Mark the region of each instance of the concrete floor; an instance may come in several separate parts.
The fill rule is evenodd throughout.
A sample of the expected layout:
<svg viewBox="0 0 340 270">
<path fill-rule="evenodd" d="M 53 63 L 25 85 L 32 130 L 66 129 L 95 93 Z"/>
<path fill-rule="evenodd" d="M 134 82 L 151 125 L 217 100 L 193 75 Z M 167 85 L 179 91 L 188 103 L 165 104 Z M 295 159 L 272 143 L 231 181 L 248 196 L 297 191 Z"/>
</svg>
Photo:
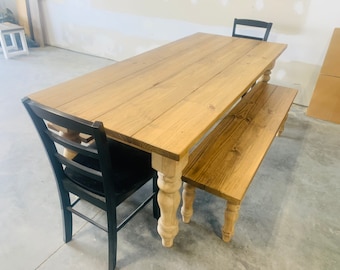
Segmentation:
<svg viewBox="0 0 340 270">
<path fill-rule="evenodd" d="M 195 203 L 195 213 L 190 224 L 180 223 L 180 230 L 172 248 L 163 248 L 156 230 L 156 222 L 152 217 L 150 206 L 138 214 L 118 235 L 118 253 L 117 270 L 152 269 L 156 270 L 179 269 L 197 270 L 204 269 L 218 270 L 223 269 L 309 269 L 340 269 L 340 135 L 340 125 L 310 118 L 305 115 L 306 108 L 293 105 L 283 135 L 275 140 L 253 182 L 242 205 L 234 239 L 228 244 L 220 240 L 225 201 L 198 190 Z M 113 63 L 109 60 L 93 57 L 51 47 L 31 49 L 29 56 L 19 56 L 5 61 L 0 54 L 0 75 L 1 89 L 0 93 L 2 130 L 0 137 L 3 144 L 0 154 L 0 270 L 57 269 L 107 269 L 107 240 L 106 233 L 75 217 L 74 238 L 69 244 L 63 243 L 60 211 L 58 197 L 51 169 L 44 151 L 32 124 L 20 101 L 25 95 Z M 83 203 L 84 209 L 104 222 L 103 213 Z"/>
</svg>

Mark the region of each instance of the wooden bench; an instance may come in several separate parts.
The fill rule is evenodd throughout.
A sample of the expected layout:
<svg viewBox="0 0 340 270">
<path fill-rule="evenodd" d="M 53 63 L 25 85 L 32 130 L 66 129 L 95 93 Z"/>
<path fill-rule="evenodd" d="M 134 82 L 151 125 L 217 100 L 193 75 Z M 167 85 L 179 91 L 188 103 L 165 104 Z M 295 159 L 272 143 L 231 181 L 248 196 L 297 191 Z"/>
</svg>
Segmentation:
<svg viewBox="0 0 340 270">
<path fill-rule="evenodd" d="M 234 229 L 241 203 L 252 180 L 275 136 L 281 134 L 289 110 L 297 92 L 296 90 L 259 82 L 226 116 L 197 147 L 190 155 L 188 164 L 184 170 L 182 180 L 185 182 L 183 186 L 183 205 L 181 209 L 182 217 L 185 223 L 189 222 L 193 213 L 193 204 L 195 193 L 195 187 L 199 188 L 227 200 L 224 224 L 222 231 L 222 237 L 224 241 L 229 242 L 234 234 Z"/>
</svg>

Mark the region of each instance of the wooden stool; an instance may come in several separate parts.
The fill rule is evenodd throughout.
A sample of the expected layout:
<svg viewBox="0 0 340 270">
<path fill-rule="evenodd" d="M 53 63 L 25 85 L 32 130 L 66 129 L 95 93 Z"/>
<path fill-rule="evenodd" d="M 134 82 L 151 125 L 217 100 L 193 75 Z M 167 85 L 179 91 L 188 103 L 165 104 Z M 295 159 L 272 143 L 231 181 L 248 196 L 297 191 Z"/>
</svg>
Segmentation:
<svg viewBox="0 0 340 270">
<path fill-rule="evenodd" d="M 4 57 L 7 59 L 11 56 L 23 54 L 28 54 L 28 48 L 23 27 L 18 25 L 6 22 L 0 24 L 0 39 L 1 49 L 4 53 Z M 17 32 L 20 36 L 22 47 L 22 49 L 19 49 L 16 40 L 15 35 Z M 6 35 L 10 35 L 11 45 L 7 45 L 5 37 Z"/>
</svg>

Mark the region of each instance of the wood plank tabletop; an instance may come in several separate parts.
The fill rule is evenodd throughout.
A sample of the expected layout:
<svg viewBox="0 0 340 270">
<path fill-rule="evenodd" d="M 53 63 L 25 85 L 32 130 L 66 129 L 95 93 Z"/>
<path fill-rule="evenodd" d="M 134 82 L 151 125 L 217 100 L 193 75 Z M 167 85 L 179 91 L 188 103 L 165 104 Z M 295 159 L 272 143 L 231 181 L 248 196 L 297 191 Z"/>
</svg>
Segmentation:
<svg viewBox="0 0 340 270">
<path fill-rule="evenodd" d="M 201 33 L 197 33 L 116 64 L 101 69 L 72 80 L 30 95 L 31 99 L 48 106 L 69 114 L 92 121 L 102 121 L 109 136 L 121 141 L 150 152 L 154 152 L 176 160 L 187 153 L 190 149 L 240 97 L 251 85 L 258 78 L 267 70 L 271 68 L 272 64 L 286 48 L 285 44 L 273 43 Z"/>
</svg>

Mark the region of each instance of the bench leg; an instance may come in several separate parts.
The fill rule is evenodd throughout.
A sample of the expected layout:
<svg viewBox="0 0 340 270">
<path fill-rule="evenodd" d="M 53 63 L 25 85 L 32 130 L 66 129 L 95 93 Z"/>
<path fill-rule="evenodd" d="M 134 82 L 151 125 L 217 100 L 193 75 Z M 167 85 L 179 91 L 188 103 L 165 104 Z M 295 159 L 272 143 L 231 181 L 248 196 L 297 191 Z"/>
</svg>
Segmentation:
<svg viewBox="0 0 340 270">
<path fill-rule="evenodd" d="M 193 204 L 195 196 L 195 187 L 189 184 L 184 182 L 183 184 L 183 188 L 182 195 L 183 204 L 181 208 L 182 219 L 184 223 L 189 223 L 193 214 Z"/>
<path fill-rule="evenodd" d="M 227 202 L 227 206 L 225 212 L 225 218 L 224 225 L 222 229 L 222 237 L 223 241 L 228 242 L 230 241 L 234 233 L 234 229 L 236 221 L 237 221 L 240 207 L 240 204 L 234 204 Z"/>
<path fill-rule="evenodd" d="M 288 117 L 288 113 L 287 113 L 281 124 L 277 133 L 276 136 L 280 136 L 284 130 L 285 123 Z"/>
</svg>

